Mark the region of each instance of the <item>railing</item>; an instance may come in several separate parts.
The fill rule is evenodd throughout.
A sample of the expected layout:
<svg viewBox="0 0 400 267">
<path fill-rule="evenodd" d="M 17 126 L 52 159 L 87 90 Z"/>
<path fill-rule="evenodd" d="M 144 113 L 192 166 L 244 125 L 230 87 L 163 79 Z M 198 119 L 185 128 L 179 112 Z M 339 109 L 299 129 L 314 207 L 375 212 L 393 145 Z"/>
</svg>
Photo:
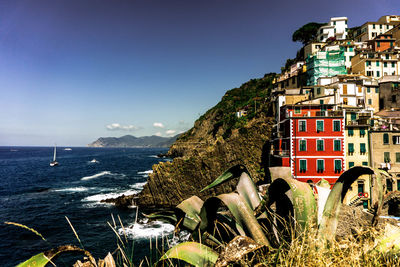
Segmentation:
<svg viewBox="0 0 400 267">
<path fill-rule="evenodd" d="M 274 155 L 279 156 L 288 156 L 290 155 L 290 151 L 288 150 L 274 150 Z"/>
</svg>

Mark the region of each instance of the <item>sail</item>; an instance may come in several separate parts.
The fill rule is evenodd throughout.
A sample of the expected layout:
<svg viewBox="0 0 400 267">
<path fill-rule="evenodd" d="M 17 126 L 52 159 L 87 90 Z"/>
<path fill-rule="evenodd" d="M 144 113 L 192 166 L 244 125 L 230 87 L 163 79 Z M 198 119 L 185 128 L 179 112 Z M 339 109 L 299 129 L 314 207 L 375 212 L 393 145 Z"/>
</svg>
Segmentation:
<svg viewBox="0 0 400 267">
<path fill-rule="evenodd" d="M 53 161 L 56 161 L 56 147 L 55 145 L 54 150 Z"/>
</svg>

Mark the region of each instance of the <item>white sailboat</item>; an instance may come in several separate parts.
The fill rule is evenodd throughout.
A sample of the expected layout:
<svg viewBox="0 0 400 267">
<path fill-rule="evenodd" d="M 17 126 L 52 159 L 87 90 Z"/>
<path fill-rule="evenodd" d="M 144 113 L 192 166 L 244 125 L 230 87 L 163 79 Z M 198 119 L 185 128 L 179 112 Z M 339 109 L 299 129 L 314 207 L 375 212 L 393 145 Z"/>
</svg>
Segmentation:
<svg viewBox="0 0 400 267">
<path fill-rule="evenodd" d="M 51 167 L 56 166 L 58 165 L 58 162 L 56 160 L 56 144 L 54 148 L 53 161 L 50 162 L 50 166 L 53 166 Z"/>
</svg>

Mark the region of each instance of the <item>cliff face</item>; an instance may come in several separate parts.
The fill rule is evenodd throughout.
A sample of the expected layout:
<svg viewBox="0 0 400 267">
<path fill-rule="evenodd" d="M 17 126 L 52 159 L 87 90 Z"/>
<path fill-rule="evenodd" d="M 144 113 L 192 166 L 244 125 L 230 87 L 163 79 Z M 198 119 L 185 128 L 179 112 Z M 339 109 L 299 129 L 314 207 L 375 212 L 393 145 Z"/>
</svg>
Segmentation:
<svg viewBox="0 0 400 267">
<path fill-rule="evenodd" d="M 217 105 L 208 111 L 196 121 L 193 128 L 180 136 L 170 148 L 167 154 L 175 159 L 171 162 L 163 162 L 153 166 L 153 172 L 149 177 L 148 182 L 136 200 L 136 204 L 143 207 L 168 207 L 175 206 L 192 195 L 196 195 L 204 199 L 208 196 L 232 191 L 237 181 L 232 181 L 216 188 L 200 193 L 200 190 L 210 183 L 227 169 L 237 164 L 246 165 L 256 182 L 264 179 L 268 150 L 267 142 L 269 139 L 274 121 L 270 114 L 270 103 L 266 100 L 270 92 L 271 83 L 276 74 L 267 74 L 263 78 L 251 80 L 240 87 L 228 91 Z M 237 118 L 235 113 L 239 110 L 247 110 L 247 116 Z"/>
</svg>

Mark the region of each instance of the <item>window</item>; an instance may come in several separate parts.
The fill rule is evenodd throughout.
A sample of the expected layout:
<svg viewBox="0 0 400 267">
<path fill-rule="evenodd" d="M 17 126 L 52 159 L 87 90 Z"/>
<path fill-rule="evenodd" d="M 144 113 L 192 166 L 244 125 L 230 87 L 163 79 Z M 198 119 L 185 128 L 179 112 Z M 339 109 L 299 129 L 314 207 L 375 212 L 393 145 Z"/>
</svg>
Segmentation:
<svg viewBox="0 0 400 267">
<path fill-rule="evenodd" d="M 324 160 L 320 159 L 317 159 L 317 172 L 323 172 L 324 170 Z"/>
<path fill-rule="evenodd" d="M 317 151 L 324 151 L 324 140 L 317 140 Z"/>
<path fill-rule="evenodd" d="M 377 47 L 380 47 L 380 41 L 377 41 Z"/>
<path fill-rule="evenodd" d="M 353 136 L 354 135 L 354 131 L 351 127 L 351 129 L 348 129 L 348 136 Z"/>
<path fill-rule="evenodd" d="M 379 88 L 375 88 L 375 93 L 379 93 Z"/>
<path fill-rule="evenodd" d="M 380 77 L 380 71 L 376 71 L 376 76 L 379 77 Z"/>
<path fill-rule="evenodd" d="M 358 88 L 358 93 L 362 93 L 362 87 L 360 85 Z"/>
<path fill-rule="evenodd" d="M 359 181 L 358 184 L 358 193 L 364 193 L 364 182 L 363 181 Z"/>
<path fill-rule="evenodd" d="M 304 120 L 300 120 L 299 123 L 299 131 L 301 132 L 305 132 L 306 130 L 306 121 Z"/>
<path fill-rule="evenodd" d="M 301 108 L 299 107 L 295 107 L 294 110 L 295 115 L 296 114 L 300 114 L 301 112 Z"/>
<path fill-rule="evenodd" d="M 365 129 L 364 128 L 360 128 L 360 137 L 364 137 L 365 135 Z"/>
<path fill-rule="evenodd" d="M 321 132 L 324 131 L 324 121 L 320 120 L 317 120 L 317 129 L 316 127 L 317 132 Z"/>
<path fill-rule="evenodd" d="M 365 154 L 366 152 L 366 144 L 364 143 L 360 143 L 360 154 Z"/>
<path fill-rule="evenodd" d="M 340 173 L 342 169 L 342 160 L 339 160 L 335 159 L 334 162 L 335 173 Z"/>
<path fill-rule="evenodd" d="M 341 140 L 334 140 L 334 151 L 341 151 Z"/>
<path fill-rule="evenodd" d="M 301 159 L 299 160 L 300 166 L 299 171 L 301 172 L 305 172 L 307 169 L 307 160 L 303 159 Z"/>
<path fill-rule="evenodd" d="M 392 191 L 393 189 L 393 185 L 391 179 L 386 179 L 387 191 Z"/>
<path fill-rule="evenodd" d="M 348 98 L 343 98 L 343 104 L 347 105 L 348 103 Z"/>
<path fill-rule="evenodd" d="M 370 93 L 370 87 L 367 87 L 367 93 Z"/>
<path fill-rule="evenodd" d="M 307 141 L 305 140 L 300 140 L 299 145 L 299 151 L 306 151 L 307 149 Z"/>
<path fill-rule="evenodd" d="M 355 121 L 357 116 L 356 113 L 352 113 L 350 114 L 351 116 L 351 120 L 354 121 Z"/>
<path fill-rule="evenodd" d="M 391 65 L 393 69 L 395 66 L 395 62 L 392 62 Z"/>
<path fill-rule="evenodd" d="M 366 61 L 366 66 L 371 66 L 371 61 Z"/>
<path fill-rule="evenodd" d="M 385 57 L 385 59 L 389 59 L 389 54 L 386 54 Z"/>
<path fill-rule="evenodd" d="M 334 120 L 333 123 L 333 131 L 340 131 L 341 130 L 340 127 L 341 129 L 340 125 L 340 121 L 338 120 Z"/>
<path fill-rule="evenodd" d="M 400 163 L 400 152 L 397 152 L 395 153 L 396 157 L 396 163 Z"/>
<path fill-rule="evenodd" d="M 352 155 L 354 152 L 354 144 L 352 143 L 348 143 L 348 151 L 349 155 Z"/>
<path fill-rule="evenodd" d="M 376 26 L 375 25 L 375 24 L 372 25 L 373 27 L 374 30 Z"/>
<path fill-rule="evenodd" d="M 380 27 L 381 30 L 383 25 L 382 24 L 379 25 Z"/>
<path fill-rule="evenodd" d="M 384 152 L 384 161 L 385 163 L 389 163 L 391 161 L 390 158 L 390 152 Z"/>
<path fill-rule="evenodd" d="M 398 178 L 397 183 L 397 190 L 400 191 L 400 181 Z"/>
<path fill-rule="evenodd" d="M 317 88 L 317 94 L 319 95 L 321 92 L 321 88 Z"/>
<path fill-rule="evenodd" d="M 349 168 L 353 167 L 354 166 L 354 162 L 349 162 Z"/>
<path fill-rule="evenodd" d="M 396 102 L 396 95 L 392 95 L 391 97 L 391 101 L 394 102 Z"/>
<path fill-rule="evenodd" d="M 363 162 L 362 163 L 363 166 L 368 166 L 368 162 L 365 161 Z"/>
<path fill-rule="evenodd" d="M 368 105 L 372 105 L 372 99 L 368 99 Z"/>
<path fill-rule="evenodd" d="M 354 50 L 354 48 L 353 47 L 349 47 L 350 52 L 353 52 Z"/>
<path fill-rule="evenodd" d="M 373 72 L 371 71 L 367 71 L 367 76 L 372 76 Z"/>
<path fill-rule="evenodd" d="M 384 66 L 386 69 L 387 65 L 387 62 L 384 62 Z"/>
<path fill-rule="evenodd" d="M 386 133 L 384 133 L 383 136 L 383 144 L 389 144 L 389 135 Z"/>
<path fill-rule="evenodd" d="M 343 86 L 343 94 L 346 95 L 347 95 L 347 86 L 345 83 Z"/>
<path fill-rule="evenodd" d="M 396 145 L 400 144 L 400 136 L 392 136 L 393 142 L 393 144 L 397 144 Z"/>
</svg>

